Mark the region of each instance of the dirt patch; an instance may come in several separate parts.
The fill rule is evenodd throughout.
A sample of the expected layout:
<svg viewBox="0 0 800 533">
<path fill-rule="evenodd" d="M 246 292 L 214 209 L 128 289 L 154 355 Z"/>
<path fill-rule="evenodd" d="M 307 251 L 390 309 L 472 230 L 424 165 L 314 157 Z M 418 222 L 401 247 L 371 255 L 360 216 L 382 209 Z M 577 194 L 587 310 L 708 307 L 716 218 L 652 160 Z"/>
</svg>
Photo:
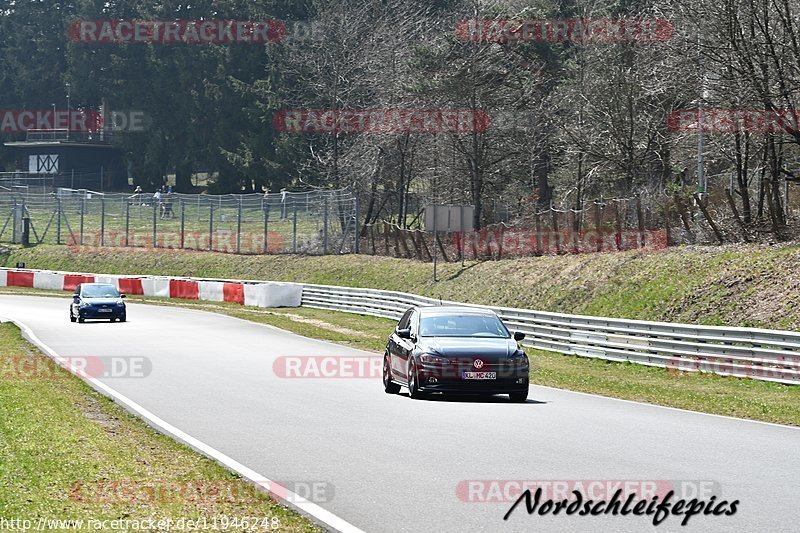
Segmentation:
<svg viewBox="0 0 800 533">
<path fill-rule="evenodd" d="M 380 338 L 377 336 L 368 334 L 342 326 L 329 323 L 318 319 L 314 319 L 287 312 L 280 312 L 242 307 L 234 311 L 285 317 L 295 322 L 309 324 L 320 328 L 358 338 L 369 339 Z M 167 305 L 183 307 L 194 307 L 199 309 L 208 310 L 231 311 L 232 309 L 228 307 L 211 304 L 202 304 L 182 303 L 178 304 L 157 300 L 151 300 L 143 299 L 142 301 L 163 305 Z"/>
<path fill-rule="evenodd" d="M 76 402 L 76 406 L 82 413 L 84 417 L 98 424 L 107 432 L 112 434 L 116 434 L 120 427 L 120 422 L 118 418 L 111 416 L 104 412 L 98 400 L 90 395 L 85 395 Z"/>
</svg>

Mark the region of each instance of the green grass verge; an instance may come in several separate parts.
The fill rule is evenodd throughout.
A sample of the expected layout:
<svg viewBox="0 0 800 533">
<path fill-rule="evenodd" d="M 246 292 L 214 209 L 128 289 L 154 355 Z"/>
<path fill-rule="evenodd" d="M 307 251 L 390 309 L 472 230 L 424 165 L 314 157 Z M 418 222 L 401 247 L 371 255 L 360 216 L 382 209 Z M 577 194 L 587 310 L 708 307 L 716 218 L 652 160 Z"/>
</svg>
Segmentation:
<svg viewBox="0 0 800 533">
<path fill-rule="evenodd" d="M 441 264 L 438 284 L 432 281 L 432 266 L 418 261 L 361 255 L 329 256 L 239 256 L 219 253 L 113 248 L 75 250 L 62 246 L 12 247 L 8 253 L 0 257 L 0 265 L 14 266 L 19 260 L 31 268 L 90 272 L 214 277 L 238 279 L 258 279 L 369 287 L 402 291 L 457 301 L 634 319 L 676 321 L 692 323 L 735 325 L 800 330 L 800 307 L 795 303 L 800 297 L 800 246 L 731 245 L 723 247 L 680 247 L 652 253 L 628 252 L 536 257 L 511 260 Z"/>
<path fill-rule="evenodd" d="M 0 323 L 0 517 L 36 520 L 40 518 L 56 520 L 181 519 L 231 520 L 236 517 L 273 517 L 280 522 L 280 531 L 320 531 L 313 524 L 253 489 L 221 466 L 154 430 L 56 365 L 23 339 L 15 325 Z M 46 530 L 62 530 L 57 525 Z"/>
<path fill-rule="evenodd" d="M 753 380 L 686 372 L 558 354 L 530 349 L 526 349 L 533 363 L 532 384 L 546 386 L 703 412 L 791 425 L 800 426 L 800 387 Z M 133 296 L 131 300 L 150 304 L 187 307 L 217 312 L 252 321 L 271 325 L 306 336 L 343 344 L 370 351 L 382 352 L 395 321 L 380 318 L 312 308 L 266 309 L 239 306 L 235 304 L 169 300 L 149 297 Z M 13 288 L 0 288 L 0 294 L 11 293 L 52 295 L 61 293 Z"/>
</svg>

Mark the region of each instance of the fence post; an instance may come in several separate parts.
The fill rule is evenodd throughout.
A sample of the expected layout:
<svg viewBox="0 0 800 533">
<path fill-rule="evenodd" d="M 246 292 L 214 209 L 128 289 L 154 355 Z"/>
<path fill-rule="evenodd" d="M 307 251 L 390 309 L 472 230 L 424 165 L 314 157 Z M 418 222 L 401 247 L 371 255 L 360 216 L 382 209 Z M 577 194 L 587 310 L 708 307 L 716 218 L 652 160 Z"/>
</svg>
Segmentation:
<svg viewBox="0 0 800 533">
<path fill-rule="evenodd" d="M 18 230 L 17 225 L 17 199 L 15 196 L 14 202 L 11 213 L 12 223 L 12 227 L 11 242 L 16 244 L 17 230 Z"/>
<path fill-rule="evenodd" d="M 80 228 L 80 245 L 83 246 L 84 242 L 84 224 L 85 212 L 86 198 L 86 194 L 84 191 L 81 198 L 81 205 Z"/>
<path fill-rule="evenodd" d="M 181 208 L 181 217 L 180 240 L 180 248 L 183 249 L 185 248 L 185 204 L 182 198 L 179 199 Z"/>
<path fill-rule="evenodd" d="M 595 229 L 597 236 L 596 251 L 599 252 L 602 250 L 603 244 L 603 237 L 601 225 L 602 225 L 602 221 L 601 204 L 603 203 L 603 199 L 602 194 L 599 200 L 595 200 L 594 207 L 594 219 Z"/>
<path fill-rule="evenodd" d="M 104 197 L 101 197 L 101 229 L 100 244 L 102 248 L 104 245 L 104 241 L 105 219 L 105 201 Z"/>
<path fill-rule="evenodd" d="M 638 229 L 637 242 L 637 248 L 642 248 L 644 245 L 644 220 L 642 208 L 641 197 L 637 196 L 636 201 L 636 208 Z"/>
<path fill-rule="evenodd" d="M 240 194 L 238 198 L 237 227 L 236 254 L 240 254 L 241 234 L 242 212 L 242 199 Z"/>
<path fill-rule="evenodd" d="M 153 245 L 152 243 L 153 248 L 157 248 L 157 216 L 158 202 L 153 201 L 153 227 L 152 231 L 153 239 Z"/>
<path fill-rule="evenodd" d="M 558 254 L 561 252 L 560 242 L 561 240 L 561 236 L 559 232 L 558 219 L 558 212 L 552 209 L 552 228 L 554 236 L 555 242 L 555 253 Z"/>
<path fill-rule="evenodd" d="M 293 217 L 293 253 L 296 253 L 297 237 L 297 204 L 294 197 L 292 197 Z"/>
<path fill-rule="evenodd" d="M 125 230 L 125 246 L 128 247 L 129 245 L 129 231 L 130 209 L 130 202 L 126 202 L 126 207 Z"/>
<path fill-rule="evenodd" d="M 267 197 L 265 206 L 263 211 L 264 217 L 264 225 L 263 242 L 263 246 L 264 254 L 268 254 L 268 235 L 269 213 L 269 200 Z"/>
<path fill-rule="evenodd" d="M 60 198 L 56 192 L 57 212 L 57 244 L 61 245 L 61 217 L 62 215 L 61 202 Z"/>
<path fill-rule="evenodd" d="M 214 211 L 213 202 L 209 202 L 209 251 L 213 251 L 213 215 Z"/>
<path fill-rule="evenodd" d="M 360 220 L 360 203 L 359 198 L 357 192 L 355 195 L 355 224 L 354 238 L 355 236 L 354 250 L 355 254 L 360 254 L 360 239 L 361 235 Z"/>
<path fill-rule="evenodd" d="M 327 195 L 324 198 L 323 223 L 323 255 L 327 255 L 328 243 L 328 215 L 329 217 L 328 208 L 328 200 Z"/>
</svg>

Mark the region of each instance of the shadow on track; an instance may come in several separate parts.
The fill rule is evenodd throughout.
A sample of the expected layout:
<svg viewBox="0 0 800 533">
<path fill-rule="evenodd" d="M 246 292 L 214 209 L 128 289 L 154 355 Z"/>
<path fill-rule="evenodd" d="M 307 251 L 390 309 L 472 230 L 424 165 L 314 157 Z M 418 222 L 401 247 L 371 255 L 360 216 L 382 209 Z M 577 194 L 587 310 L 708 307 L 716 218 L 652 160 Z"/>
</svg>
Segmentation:
<svg viewBox="0 0 800 533">
<path fill-rule="evenodd" d="M 533 399 L 528 399 L 524 402 L 512 402 L 506 395 L 470 395 L 448 394 L 431 394 L 420 399 L 423 401 L 444 402 L 461 403 L 486 403 L 505 404 L 528 405 L 544 405 L 549 402 L 540 401 Z M 407 392 L 402 392 L 398 395 L 410 400 Z"/>
</svg>

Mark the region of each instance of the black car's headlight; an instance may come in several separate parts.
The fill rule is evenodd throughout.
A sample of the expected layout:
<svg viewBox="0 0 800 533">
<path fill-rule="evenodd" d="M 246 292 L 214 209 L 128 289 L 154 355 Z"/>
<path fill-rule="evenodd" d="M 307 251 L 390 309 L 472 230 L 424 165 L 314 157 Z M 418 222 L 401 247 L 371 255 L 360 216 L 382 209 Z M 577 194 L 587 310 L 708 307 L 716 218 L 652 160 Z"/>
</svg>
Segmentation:
<svg viewBox="0 0 800 533">
<path fill-rule="evenodd" d="M 429 354 L 424 354 L 419 357 L 421 361 L 426 364 L 435 364 L 442 365 L 449 364 L 450 360 L 446 358 L 437 355 Z"/>
<path fill-rule="evenodd" d="M 516 352 L 511 358 L 507 359 L 510 364 L 517 365 L 521 366 L 529 364 L 528 358 L 524 352 Z"/>
</svg>

